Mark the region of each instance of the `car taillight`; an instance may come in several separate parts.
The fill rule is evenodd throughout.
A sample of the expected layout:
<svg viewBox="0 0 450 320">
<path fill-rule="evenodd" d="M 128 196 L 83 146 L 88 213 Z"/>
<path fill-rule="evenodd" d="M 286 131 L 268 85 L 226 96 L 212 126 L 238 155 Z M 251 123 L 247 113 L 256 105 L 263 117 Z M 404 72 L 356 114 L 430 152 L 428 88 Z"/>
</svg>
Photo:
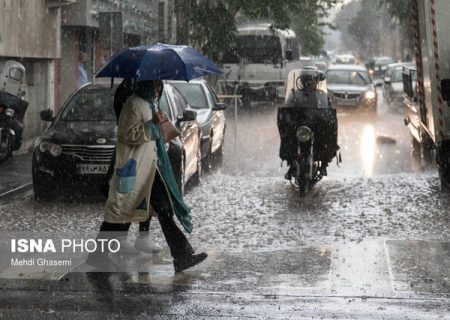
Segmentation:
<svg viewBox="0 0 450 320">
<path fill-rule="evenodd" d="M 0 107 L 0 113 L 3 113 L 4 112 L 4 108 L 2 107 Z"/>
</svg>

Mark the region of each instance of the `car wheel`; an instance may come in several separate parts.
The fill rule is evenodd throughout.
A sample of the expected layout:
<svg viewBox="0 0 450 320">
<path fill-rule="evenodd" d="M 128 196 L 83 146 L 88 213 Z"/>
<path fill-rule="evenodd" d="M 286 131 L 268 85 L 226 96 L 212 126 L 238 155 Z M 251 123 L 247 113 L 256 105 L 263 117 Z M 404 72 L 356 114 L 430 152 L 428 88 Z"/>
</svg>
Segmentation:
<svg viewBox="0 0 450 320">
<path fill-rule="evenodd" d="M 201 162 L 202 164 L 203 169 L 205 172 L 209 172 L 211 168 L 213 158 L 212 160 L 212 133 L 211 135 L 211 139 L 209 143 L 210 145 L 207 155 L 203 158 Z"/>
<path fill-rule="evenodd" d="M 13 145 L 12 137 L 7 131 L 6 134 L 0 136 L 1 139 L 0 144 L 0 163 L 6 160 L 11 155 L 12 151 L 12 143 Z"/>
<path fill-rule="evenodd" d="M 221 143 L 219 147 L 213 155 L 212 159 L 215 165 L 222 166 L 224 153 L 225 136 L 225 132 L 224 131 Z"/>
<path fill-rule="evenodd" d="M 48 201 L 52 200 L 56 197 L 57 193 L 55 188 L 54 183 L 43 177 L 37 172 L 37 168 L 33 167 L 32 170 L 33 172 L 32 177 L 34 197 L 36 201 Z"/>
<path fill-rule="evenodd" d="M 199 185 L 201 181 L 202 167 L 201 149 L 199 146 L 197 153 L 197 168 L 196 172 L 192 177 L 192 183 L 196 185 Z"/>
</svg>

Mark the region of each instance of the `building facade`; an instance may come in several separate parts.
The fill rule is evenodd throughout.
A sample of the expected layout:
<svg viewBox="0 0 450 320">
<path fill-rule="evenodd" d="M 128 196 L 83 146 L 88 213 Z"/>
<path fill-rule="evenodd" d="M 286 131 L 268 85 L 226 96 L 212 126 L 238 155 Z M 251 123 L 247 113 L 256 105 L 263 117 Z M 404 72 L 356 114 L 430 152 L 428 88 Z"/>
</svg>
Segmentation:
<svg viewBox="0 0 450 320">
<path fill-rule="evenodd" d="M 24 99 L 29 102 L 24 122 L 23 146 L 19 153 L 31 150 L 33 141 L 41 134 L 48 124 L 40 120 L 39 112 L 50 108 L 57 112 L 65 101 L 85 80 L 89 82 L 94 81 L 94 73 L 113 53 L 124 47 L 159 42 L 176 43 L 176 25 L 173 0 L 0 0 L 0 73 L 7 60 L 15 60 L 25 65 L 27 84 Z"/>
</svg>

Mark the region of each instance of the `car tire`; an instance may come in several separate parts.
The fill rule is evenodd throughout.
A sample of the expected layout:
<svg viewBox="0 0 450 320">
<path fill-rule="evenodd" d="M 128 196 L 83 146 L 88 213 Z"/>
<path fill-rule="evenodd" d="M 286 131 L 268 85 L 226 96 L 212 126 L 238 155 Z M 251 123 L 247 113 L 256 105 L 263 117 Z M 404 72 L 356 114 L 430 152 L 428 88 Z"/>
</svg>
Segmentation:
<svg viewBox="0 0 450 320">
<path fill-rule="evenodd" d="M 221 143 L 219 147 L 214 153 L 212 156 L 212 160 L 214 164 L 215 165 L 220 167 L 223 163 L 224 150 L 225 146 L 225 133 L 224 131 Z"/>
<path fill-rule="evenodd" d="M 207 155 L 202 159 L 201 164 L 202 162 L 202 168 L 204 172 L 209 172 L 213 163 L 212 144 L 212 134 L 211 132 L 210 139 L 210 143 L 209 141 L 210 146 Z"/>
<path fill-rule="evenodd" d="M 0 143 L 0 163 L 4 162 L 7 159 L 11 156 L 12 152 L 13 137 L 12 137 L 7 130 L 5 135 L 2 135 Z"/>
<path fill-rule="evenodd" d="M 36 201 L 50 201 L 56 198 L 57 193 L 54 184 L 48 180 L 44 178 L 38 173 L 36 168 L 33 167 L 33 173 L 32 177 L 34 197 Z"/>
<path fill-rule="evenodd" d="M 201 149 L 199 146 L 197 153 L 197 169 L 196 173 L 192 176 L 191 180 L 194 185 L 198 185 L 201 183 L 202 167 Z"/>
</svg>

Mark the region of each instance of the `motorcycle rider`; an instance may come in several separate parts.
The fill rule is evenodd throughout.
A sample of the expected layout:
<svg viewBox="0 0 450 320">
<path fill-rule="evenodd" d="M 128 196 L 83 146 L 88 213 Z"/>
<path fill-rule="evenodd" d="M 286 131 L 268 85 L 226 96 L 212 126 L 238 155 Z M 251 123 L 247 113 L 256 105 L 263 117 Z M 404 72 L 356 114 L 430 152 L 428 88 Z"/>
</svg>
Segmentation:
<svg viewBox="0 0 450 320">
<path fill-rule="evenodd" d="M 331 108 L 331 104 L 327 93 L 321 90 L 318 90 L 318 83 L 326 78 L 320 70 L 312 69 L 302 69 L 299 76 L 296 80 L 296 86 L 298 90 L 293 89 L 288 95 L 284 107 L 288 108 L 292 107 L 309 108 L 313 107 L 322 108 Z M 281 138 L 280 157 L 282 160 L 286 160 L 289 167 L 284 179 L 291 180 L 296 171 L 295 159 L 296 153 L 296 140 L 284 134 L 289 130 L 283 127 L 289 124 L 285 121 L 280 121 L 280 117 L 278 123 Z M 321 173 L 326 176 L 326 166 L 331 159 L 323 159 L 326 161 L 322 161 Z"/>
</svg>

